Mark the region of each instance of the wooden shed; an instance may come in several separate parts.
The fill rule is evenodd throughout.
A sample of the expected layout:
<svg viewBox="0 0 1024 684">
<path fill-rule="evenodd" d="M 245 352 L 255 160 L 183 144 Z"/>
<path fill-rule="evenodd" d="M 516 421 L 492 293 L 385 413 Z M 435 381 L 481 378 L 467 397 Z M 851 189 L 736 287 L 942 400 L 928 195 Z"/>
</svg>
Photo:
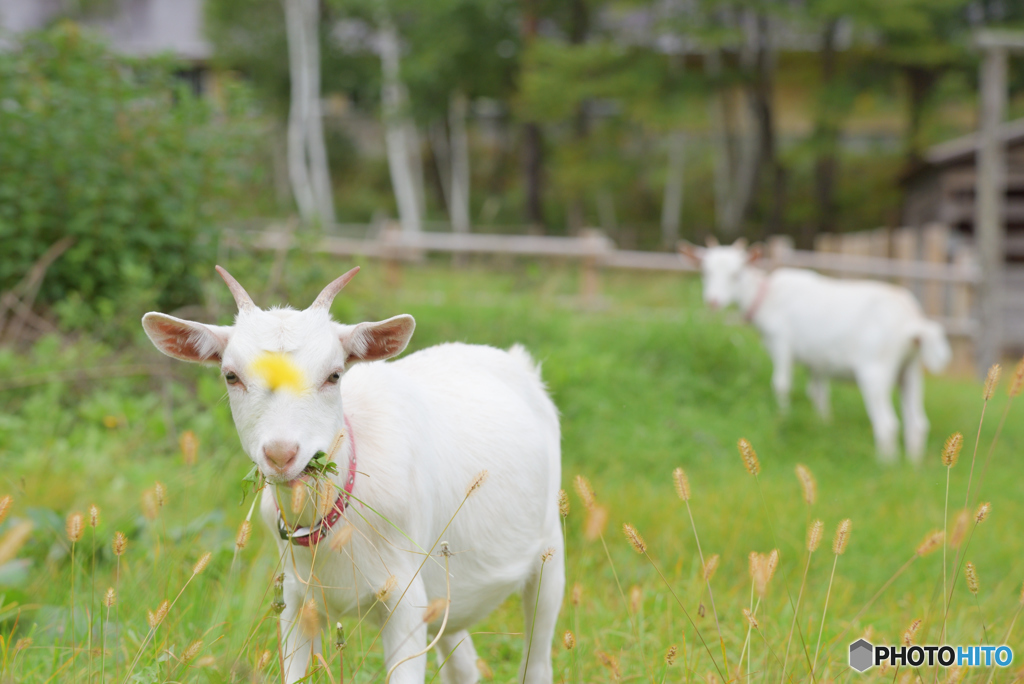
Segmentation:
<svg viewBox="0 0 1024 684">
<path fill-rule="evenodd" d="M 952 244 L 970 245 L 974 243 L 976 212 L 975 201 L 979 134 L 972 134 L 933 146 L 927 150 L 922 165 L 903 180 L 906 192 L 903 213 L 903 225 L 921 229 L 930 224 L 944 224 L 951 228 Z M 998 136 L 1005 149 L 1006 169 L 1005 203 L 1002 208 L 1005 233 L 1003 248 L 1006 262 L 1005 279 L 1000 306 L 1004 352 L 1017 352 L 1024 349 L 1024 118 L 1002 124 L 999 128 Z"/>
</svg>

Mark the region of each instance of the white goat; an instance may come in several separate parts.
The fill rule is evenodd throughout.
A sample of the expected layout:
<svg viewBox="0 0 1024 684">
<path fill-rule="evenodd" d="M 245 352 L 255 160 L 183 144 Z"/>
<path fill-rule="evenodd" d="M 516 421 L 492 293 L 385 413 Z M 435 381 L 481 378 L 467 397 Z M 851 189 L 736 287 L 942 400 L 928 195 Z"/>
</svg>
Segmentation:
<svg viewBox="0 0 1024 684">
<path fill-rule="evenodd" d="M 560 427 L 556 410 L 528 353 L 518 345 L 507 352 L 486 346 L 444 343 L 391 363 L 381 362 L 404 351 L 416 324 L 411 316 L 401 315 L 379 322 L 344 325 L 332 321 L 329 311 L 333 299 L 358 270 L 354 269 L 327 286 L 308 310 L 260 310 L 232 276 L 218 267 L 240 309 L 232 327 L 211 326 L 150 312 L 143 319 L 144 329 L 159 351 L 185 361 L 219 363 L 242 446 L 272 486 L 264 490 L 260 512 L 279 543 L 286 570 L 281 628 L 287 682 L 302 679 L 322 640 L 298 625 L 300 612 L 316 610 L 320 624 L 332 626 L 341 614 L 372 614 L 379 621 L 386 669 L 392 682 L 424 683 L 428 638 L 438 634 L 443 617 L 425 625 L 424 610 L 432 600 L 446 598 L 450 581 L 450 613 L 435 647 L 446 684 L 478 681 L 477 658 L 468 630 L 516 590 L 522 590 L 525 619 L 524 652 L 518 681 L 545 684 L 552 682 L 551 645 L 564 589 L 563 542 L 556 499 L 560 481 Z M 308 462 L 319 451 L 327 452 L 339 468 L 330 494 L 293 517 L 289 503 L 296 482 L 309 482 Z M 467 489 L 484 469 L 490 473 L 481 491 L 469 497 Z"/>
<path fill-rule="evenodd" d="M 812 373 L 807 392 L 821 418 L 830 419 L 829 377 L 854 378 L 860 387 L 873 429 L 879 459 L 890 462 L 896 458 L 899 423 L 892 402 L 892 393 L 897 380 L 900 385 L 906 454 L 912 461 L 920 463 L 930 427 L 923 406 L 923 365 L 933 372 L 940 372 L 952 356 L 942 326 L 926 318 L 914 297 L 908 290 L 881 282 L 832 279 L 805 269 L 779 268 L 769 273 L 752 265 L 762 254 L 757 246 L 748 251 L 744 241 L 739 240 L 731 246 L 719 246 L 712 240 L 707 249 L 683 243 L 679 251 L 702 265 L 704 302 L 713 309 L 736 303 L 749 321 L 760 331 L 774 365 L 772 384 L 782 411 L 788 410 L 794 361 L 806 365 Z"/>
</svg>

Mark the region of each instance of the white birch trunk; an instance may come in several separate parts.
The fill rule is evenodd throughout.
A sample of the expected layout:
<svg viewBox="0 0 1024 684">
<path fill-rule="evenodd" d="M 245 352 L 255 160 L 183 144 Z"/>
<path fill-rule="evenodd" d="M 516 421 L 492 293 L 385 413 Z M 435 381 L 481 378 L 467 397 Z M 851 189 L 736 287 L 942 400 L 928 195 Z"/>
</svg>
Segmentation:
<svg viewBox="0 0 1024 684">
<path fill-rule="evenodd" d="M 674 247 L 679 238 L 680 225 L 684 191 L 685 147 L 685 134 L 681 131 L 676 131 L 669 137 L 668 164 L 662 210 L 661 225 L 663 247 Z"/>
<path fill-rule="evenodd" d="M 288 123 L 287 140 L 288 171 L 292 189 L 300 216 L 304 222 L 312 222 L 316 213 L 316 202 L 310 178 L 306 155 L 306 125 L 308 121 L 307 72 L 306 65 L 302 0 L 282 0 L 285 16 L 290 69 L 291 97 Z"/>
<path fill-rule="evenodd" d="M 470 184 L 469 147 L 466 123 L 468 101 L 465 95 L 458 93 L 452 95 L 449 106 L 450 156 L 451 175 L 449 211 L 453 232 L 460 233 L 470 233 Z"/>
<path fill-rule="evenodd" d="M 427 130 L 428 140 L 430 144 L 436 166 L 446 210 L 450 213 L 451 201 L 451 161 L 447 130 L 444 120 L 433 121 Z"/>
<path fill-rule="evenodd" d="M 321 102 L 320 56 L 319 39 L 319 0 L 302 0 L 304 7 L 304 35 L 306 48 L 304 52 L 308 89 L 306 94 L 308 98 L 306 133 L 306 143 L 309 159 L 311 183 L 314 193 L 318 217 L 323 225 L 334 225 L 335 219 L 332 190 L 325 143 Z"/>
<path fill-rule="evenodd" d="M 409 126 L 405 123 L 406 90 L 400 78 L 399 47 L 397 32 L 388 18 L 384 17 L 381 21 L 380 39 L 379 44 L 383 79 L 382 100 L 386 147 L 391 179 L 396 198 L 402 231 L 406 233 L 419 233 L 422 228 L 420 209 L 410 158 Z"/>
</svg>

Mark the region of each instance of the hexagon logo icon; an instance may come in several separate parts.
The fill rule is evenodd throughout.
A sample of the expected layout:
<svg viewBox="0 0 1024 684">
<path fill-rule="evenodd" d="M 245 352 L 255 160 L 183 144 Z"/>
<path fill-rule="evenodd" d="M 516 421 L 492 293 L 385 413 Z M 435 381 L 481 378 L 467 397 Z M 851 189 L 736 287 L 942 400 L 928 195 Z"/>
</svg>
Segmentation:
<svg viewBox="0 0 1024 684">
<path fill-rule="evenodd" d="M 849 666 L 859 672 L 863 672 L 873 666 L 873 654 L 874 648 L 872 644 L 862 638 L 850 644 L 849 651 Z"/>
</svg>

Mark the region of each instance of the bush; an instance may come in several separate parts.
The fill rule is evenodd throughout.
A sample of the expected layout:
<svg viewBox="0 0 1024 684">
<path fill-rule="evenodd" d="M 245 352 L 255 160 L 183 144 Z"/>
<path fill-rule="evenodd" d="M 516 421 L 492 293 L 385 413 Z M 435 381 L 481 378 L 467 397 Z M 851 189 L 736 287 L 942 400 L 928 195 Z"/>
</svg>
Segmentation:
<svg viewBox="0 0 1024 684">
<path fill-rule="evenodd" d="M 196 301 L 199 295 L 198 269 L 208 269 L 216 242 L 213 220 L 235 206 L 252 183 L 259 124 L 244 87 L 229 82 L 218 104 L 196 96 L 174 74 L 177 65 L 168 60 L 136 60 L 115 55 L 84 34 L 70 22 L 24 39 L 17 50 L 0 55 L 0 238 L 5 256 L 0 262 L 0 291 L 12 287 L 51 244 L 68 235 L 76 238 L 72 248 L 50 267 L 38 300 L 53 305 L 66 325 L 97 327 L 115 318 L 125 297 L 146 299 L 168 310 Z"/>
</svg>

